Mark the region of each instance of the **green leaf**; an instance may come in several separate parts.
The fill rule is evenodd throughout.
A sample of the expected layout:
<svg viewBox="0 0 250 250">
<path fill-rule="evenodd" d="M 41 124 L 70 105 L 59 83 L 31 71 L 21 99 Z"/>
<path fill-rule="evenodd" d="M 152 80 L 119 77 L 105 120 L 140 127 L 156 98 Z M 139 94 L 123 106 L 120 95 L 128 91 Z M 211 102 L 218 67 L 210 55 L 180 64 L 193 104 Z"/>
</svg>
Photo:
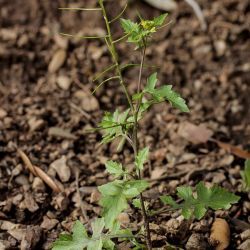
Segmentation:
<svg viewBox="0 0 250 250">
<path fill-rule="evenodd" d="M 250 190 L 250 159 L 247 159 L 245 162 L 244 171 L 241 171 L 241 175 L 244 183 L 244 188 L 246 191 Z"/>
<path fill-rule="evenodd" d="M 72 235 L 60 235 L 58 239 L 54 242 L 52 250 L 82 250 L 90 243 L 90 239 L 88 238 L 86 230 L 82 223 L 80 221 L 76 221 L 73 227 L 72 231 Z"/>
<path fill-rule="evenodd" d="M 123 175 L 124 173 L 122 166 L 122 164 L 112 161 L 107 161 L 105 165 L 107 171 L 111 174 L 118 178 L 119 177 Z"/>
<path fill-rule="evenodd" d="M 127 198 L 133 198 L 137 196 L 145 190 L 149 185 L 147 181 L 143 180 L 130 180 L 125 183 L 123 193 L 126 197 Z"/>
<path fill-rule="evenodd" d="M 122 27 L 125 33 L 127 33 L 127 34 L 132 32 L 134 31 L 138 31 L 139 29 L 139 25 L 136 23 L 135 23 L 128 19 L 125 19 L 121 18 L 120 21 Z"/>
<path fill-rule="evenodd" d="M 158 81 L 157 77 L 157 73 L 156 72 L 152 74 L 151 74 L 147 80 L 147 84 L 145 88 L 145 91 L 150 92 L 148 93 L 153 93 L 154 90 L 157 82 Z"/>
<path fill-rule="evenodd" d="M 143 168 L 144 163 L 147 161 L 149 152 L 149 148 L 147 147 L 145 147 L 145 148 L 139 151 L 137 157 L 136 155 L 135 163 L 136 167 L 138 170 L 142 170 Z"/>
<path fill-rule="evenodd" d="M 163 203 L 171 206 L 174 208 L 179 208 L 179 205 L 175 202 L 171 196 L 161 196 L 160 198 Z"/>
<path fill-rule="evenodd" d="M 205 206 L 209 207 L 215 210 L 220 209 L 229 209 L 231 206 L 231 204 L 237 203 L 240 198 L 240 197 L 235 195 L 220 187 L 216 186 L 216 185 L 211 188 L 206 188 L 203 182 L 200 182 L 200 183 L 196 185 L 197 195 L 197 200 Z"/>
<path fill-rule="evenodd" d="M 202 181 L 196 185 L 196 191 L 197 195 L 194 197 L 191 187 L 186 186 L 178 187 L 177 192 L 178 197 L 183 199 L 182 203 L 178 204 L 169 196 L 165 196 L 161 197 L 162 202 L 170 205 L 176 209 L 181 208 L 183 216 L 188 220 L 193 214 L 195 218 L 200 219 L 204 216 L 208 208 L 215 210 L 220 209 L 229 209 L 231 206 L 231 204 L 237 203 L 240 197 L 235 195 L 220 187 L 216 186 L 209 188 L 206 187 Z"/>
<path fill-rule="evenodd" d="M 159 16 L 154 18 L 153 21 L 155 26 L 161 26 L 164 22 L 166 18 L 168 15 L 166 12 L 165 14 L 163 14 Z"/>
<path fill-rule="evenodd" d="M 113 114 L 106 112 L 99 126 L 101 128 L 104 130 L 103 138 L 101 143 L 108 143 L 116 138 L 120 136 L 123 136 L 130 127 L 131 129 L 132 123 L 129 123 L 129 125 L 126 121 L 130 118 L 128 117 L 129 115 L 130 109 L 128 109 L 123 112 L 120 113 L 117 109 Z"/>
<path fill-rule="evenodd" d="M 100 202 L 100 204 L 103 208 L 103 214 L 106 228 L 111 230 L 114 228 L 118 215 L 128 207 L 127 200 L 136 197 L 148 187 L 148 183 L 143 180 L 128 180 L 130 181 L 115 180 L 115 181 L 108 183 L 98 187 L 98 188 L 102 195 Z"/>
<path fill-rule="evenodd" d="M 180 111 L 185 112 L 189 112 L 189 110 L 184 99 L 180 97 L 180 95 L 176 92 L 172 90 L 172 85 L 166 85 L 162 87 L 158 89 L 157 89 L 153 95 L 158 98 L 156 99 L 163 98 L 169 101 L 173 107 L 178 108 Z"/>
<path fill-rule="evenodd" d="M 141 204 L 140 199 L 136 198 L 137 199 L 133 199 L 132 203 L 134 206 L 135 207 L 141 209 Z"/>
</svg>

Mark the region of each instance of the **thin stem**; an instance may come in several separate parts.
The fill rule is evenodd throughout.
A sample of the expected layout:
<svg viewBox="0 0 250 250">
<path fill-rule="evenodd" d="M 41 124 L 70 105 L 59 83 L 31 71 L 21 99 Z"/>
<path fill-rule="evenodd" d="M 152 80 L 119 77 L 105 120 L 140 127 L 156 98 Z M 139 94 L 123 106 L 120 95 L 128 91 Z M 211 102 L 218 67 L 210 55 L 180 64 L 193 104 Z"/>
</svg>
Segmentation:
<svg viewBox="0 0 250 250">
<path fill-rule="evenodd" d="M 99 84 L 92 92 L 93 95 L 104 83 L 105 83 L 111 80 L 118 79 L 119 79 L 119 76 L 114 76 L 112 77 L 111 77 L 107 79 L 106 79 Z"/>
<path fill-rule="evenodd" d="M 109 25 L 110 24 L 114 22 L 122 16 L 125 11 L 127 7 L 127 3 L 126 3 L 122 11 L 113 19 L 109 21 Z"/>
<path fill-rule="evenodd" d="M 144 197 L 142 193 L 140 193 L 140 201 L 142 209 L 142 214 L 144 222 L 144 224 L 146 232 L 146 238 L 145 236 L 146 243 L 148 250 L 151 250 L 152 248 L 151 236 L 150 232 L 148 216 L 146 210 Z M 136 107 L 134 111 L 134 122 L 133 135 L 134 153 L 134 157 L 136 157 L 138 153 L 138 136 L 137 134 L 138 122 L 137 120 L 141 102 L 142 102 L 142 97 L 136 102 Z M 146 51 L 146 41 L 143 41 L 143 47 L 141 61 L 139 73 L 139 75 L 137 87 L 137 93 L 138 95 L 141 91 L 142 79 L 142 72 L 144 64 L 145 57 Z M 141 179 L 141 172 L 139 169 L 137 176 L 138 179 Z"/>
<path fill-rule="evenodd" d="M 107 41 L 108 39 L 107 46 L 108 44 L 108 48 L 112 56 L 114 63 L 115 63 L 117 72 L 120 79 L 120 83 L 122 87 L 127 99 L 131 109 L 133 111 L 134 109 L 131 98 L 125 85 L 122 75 L 120 65 L 118 62 L 118 55 L 116 49 L 114 45 L 111 31 L 110 26 L 105 8 L 103 4 L 103 0 L 99 0 L 99 4 L 102 10 L 103 15 L 106 26 L 107 31 L 108 35 L 107 39 L 104 39 Z"/>
<path fill-rule="evenodd" d="M 109 37 L 107 36 L 81 36 L 69 34 L 60 32 L 59 34 L 63 36 L 72 37 L 76 38 L 89 39 L 103 39 Z"/>
<path fill-rule="evenodd" d="M 65 7 L 61 8 L 57 8 L 60 10 L 73 10 L 88 11 L 99 11 L 102 9 L 100 8 L 82 8 L 68 7 Z"/>
</svg>

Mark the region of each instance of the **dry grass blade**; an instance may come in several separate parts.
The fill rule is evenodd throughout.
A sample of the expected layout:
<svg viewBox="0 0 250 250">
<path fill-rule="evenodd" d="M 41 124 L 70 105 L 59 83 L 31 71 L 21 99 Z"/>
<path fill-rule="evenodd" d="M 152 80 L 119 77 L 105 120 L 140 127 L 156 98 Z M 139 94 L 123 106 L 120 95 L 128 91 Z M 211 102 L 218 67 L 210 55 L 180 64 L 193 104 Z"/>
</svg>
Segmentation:
<svg viewBox="0 0 250 250">
<path fill-rule="evenodd" d="M 58 193 L 62 191 L 59 187 L 53 180 L 53 179 L 46 174 L 43 170 L 38 167 L 33 165 L 26 154 L 22 151 L 23 150 L 18 149 L 18 153 L 22 159 L 24 163 L 31 173 L 36 176 L 41 178 L 54 192 Z"/>
</svg>

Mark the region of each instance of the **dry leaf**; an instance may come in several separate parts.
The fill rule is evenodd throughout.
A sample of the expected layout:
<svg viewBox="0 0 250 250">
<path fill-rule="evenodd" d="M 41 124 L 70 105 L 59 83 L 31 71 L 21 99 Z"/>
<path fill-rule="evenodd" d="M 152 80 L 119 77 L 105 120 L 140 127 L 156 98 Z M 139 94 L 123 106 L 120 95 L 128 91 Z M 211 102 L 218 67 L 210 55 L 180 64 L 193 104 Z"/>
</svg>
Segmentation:
<svg viewBox="0 0 250 250">
<path fill-rule="evenodd" d="M 214 142 L 221 148 L 227 151 L 228 152 L 233 154 L 241 158 L 248 159 L 250 158 L 250 152 L 244 150 L 240 148 L 230 144 L 219 141 L 214 139 L 209 139 Z"/>
<path fill-rule="evenodd" d="M 216 218 L 213 224 L 211 229 L 210 240 L 211 245 L 215 247 L 216 250 L 222 250 L 226 249 L 229 245 L 230 241 L 230 229 L 228 224 L 226 220 L 220 218 Z"/>
<path fill-rule="evenodd" d="M 48 133 L 48 134 L 52 136 L 59 137 L 67 139 L 76 139 L 77 137 L 71 133 L 69 132 L 71 131 L 67 130 L 57 127 L 50 127 Z"/>
<path fill-rule="evenodd" d="M 182 137 L 191 142 L 194 144 L 206 143 L 211 137 L 213 134 L 214 133 L 210 130 L 206 128 L 204 124 L 197 125 L 187 122 L 185 122 L 179 127 L 178 134 Z"/>
<path fill-rule="evenodd" d="M 62 191 L 58 185 L 53 181 L 51 177 L 50 177 L 41 169 L 36 166 L 32 165 L 32 164 L 28 157 L 22 150 L 18 149 L 18 152 L 23 161 L 26 166 L 34 176 L 40 177 L 54 192 L 60 192 Z"/>
</svg>

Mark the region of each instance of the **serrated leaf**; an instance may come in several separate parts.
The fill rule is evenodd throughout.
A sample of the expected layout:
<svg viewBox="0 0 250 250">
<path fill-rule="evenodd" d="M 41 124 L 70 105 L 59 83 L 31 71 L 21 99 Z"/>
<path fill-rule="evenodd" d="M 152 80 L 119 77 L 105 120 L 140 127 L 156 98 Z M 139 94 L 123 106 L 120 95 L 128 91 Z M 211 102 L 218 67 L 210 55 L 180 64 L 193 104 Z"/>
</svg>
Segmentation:
<svg viewBox="0 0 250 250">
<path fill-rule="evenodd" d="M 180 95 L 176 92 L 172 90 L 172 85 L 166 85 L 160 88 L 155 91 L 154 95 L 158 98 L 160 97 L 165 99 L 169 101 L 173 107 L 178 108 L 180 111 L 185 112 L 189 112 L 189 110 L 184 99 L 180 97 Z"/>
<path fill-rule="evenodd" d="M 208 208 L 215 210 L 220 209 L 229 209 L 231 206 L 231 204 L 237 203 L 240 197 L 235 195 L 220 187 L 216 186 L 209 188 L 205 187 L 204 183 L 202 181 L 196 185 L 196 192 L 198 196 L 194 197 L 191 187 L 186 186 L 178 187 L 177 190 L 177 195 L 184 200 L 182 203 L 178 204 L 169 196 L 164 196 L 160 199 L 166 204 L 168 204 L 177 209 L 181 207 L 183 216 L 188 219 L 193 215 L 198 219 L 201 219 L 205 214 Z"/>
<path fill-rule="evenodd" d="M 216 185 L 211 188 L 206 188 L 203 182 L 201 182 L 196 185 L 197 195 L 197 200 L 202 204 L 204 204 L 204 206 L 209 207 L 215 210 L 220 209 L 229 209 L 231 206 L 231 204 L 237 203 L 240 197 L 237 196 L 220 187 L 216 186 Z"/>
<path fill-rule="evenodd" d="M 147 80 L 147 84 L 145 88 L 145 91 L 151 93 L 153 93 L 154 90 L 157 82 L 157 74 L 156 72 L 152 74 L 151 74 Z"/>
<path fill-rule="evenodd" d="M 166 12 L 165 14 L 163 14 L 159 16 L 154 18 L 153 21 L 155 26 L 161 26 L 164 22 L 166 18 L 168 15 Z"/>
<path fill-rule="evenodd" d="M 122 27 L 125 33 L 128 33 L 126 34 L 133 32 L 133 31 L 137 31 L 139 29 L 139 25 L 136 23 L 135 23 L 128 19 L 125 19 L 121 18 L 120 21 Z"/>
<path fill-rule="evenodd" d="M 82 223 L 80 221 L 76 221 L 73 227 L 72 231 L 72 235 L 60 235 L 58 239 L 54 242 L 52 250 L 82 250 L 90 243 L 90 239 L 88 238 L 86 230 Z"/>
<path fill-rule="evenodd" d="M 105 225 L 104 218 L 99 218 L 95 219 L 95 221 L 91 223 L 91 227 L 93 232 L 92 237 L 92 238 L 96 238 L 100 237 Z"/>
<path fill-rule="evenodd" d="M 175 202 L 171 196 L 168 196 L 164 195 L 166 196 L 161 196 L 160 198 L 163 203 L 171 206 L 174 208 L 178 208 L 179 207 L 177 203 Z"/>
<path fill-rule="evenodd" d="M 107 161 L 105 165 L 107 171 L 111 174 L 118 178 L 119 177 L 123 175 L 124 173 L 122 166 L 122 164 L 112 161 Z"/>
<path fill-rule="evenodd" d="M 147 188 L 148 188 L 149 185 L 147 181 L 143 180 L 130 180 L 132 181 L 127 181 L 124 187 L 123 194 L 124 194 L 126 198 L 133 198 L 137 196 Z"/>
<path fill-rule="evenodd" d="M 145 148 L 139 151 L 137 157 L 136 155 L 135 163 L 136 167 L 138 170 L 142 170 L 143 168 L 144 163 L 147 161 L 149 152 L 149 148 L 147 147 L 145 147 Z"/>
</svg>

